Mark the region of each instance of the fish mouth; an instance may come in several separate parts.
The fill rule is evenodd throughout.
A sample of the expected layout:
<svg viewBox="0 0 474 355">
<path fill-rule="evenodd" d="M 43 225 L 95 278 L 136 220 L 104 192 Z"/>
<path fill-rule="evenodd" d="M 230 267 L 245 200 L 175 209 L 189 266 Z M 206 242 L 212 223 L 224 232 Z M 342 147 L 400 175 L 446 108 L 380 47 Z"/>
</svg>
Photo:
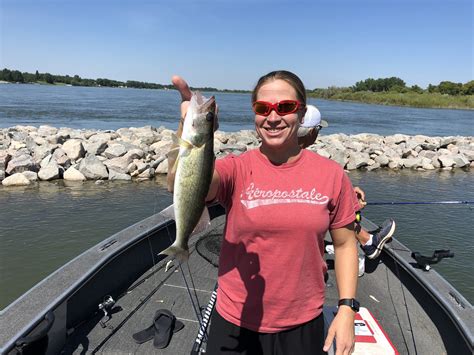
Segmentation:
<svg viewBox="0 0 474 355">
<path fill-rule="evenodd" d="M 214 112 L 216 104 L 215 103 L 215 96 L 211 96 L 210 98 L 206 99 L 200 92 L 196 92 L 196 103 L 197 103 L 199 107 L 199 111 L 204 113 L 210 111 Z"/>
<path fill-rule="evenodd" d="M 215 112 L 216 105 L 215 100 L 215 96 L 212 96 L 208 99 L 202 104 L 201 109 L 204 111 Z"/>
</svg>

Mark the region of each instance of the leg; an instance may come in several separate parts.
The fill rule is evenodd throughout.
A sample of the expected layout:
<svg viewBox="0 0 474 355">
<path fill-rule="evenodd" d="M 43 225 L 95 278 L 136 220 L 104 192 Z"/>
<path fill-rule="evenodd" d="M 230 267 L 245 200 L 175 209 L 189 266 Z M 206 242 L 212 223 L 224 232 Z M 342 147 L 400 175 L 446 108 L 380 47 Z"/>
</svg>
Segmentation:
<svg viewBox="0 0 474 355">
<path fill-rule="evenodd" d="M 242 354 L 249 355 L 258 355 L 263 354 L 259 339 L 259 333 L 234 325 L 226 320 L 214 309 L 211 321 L 210 330 L 206 350 L 206 354 L 213 355 L 217 355 L 221 354 L 230 355 Z"/>
<path fill-rule="evenodd" d="M 395 230 L 396 226 L 395 221 L 390 218 L 382 223 L 381 227 L 375 231 L 374 230 L 372 235 L 366 231 L 362 229 L 360 233 L 356 233 L 357 238 L 361 244 L 361 247 L 365 254 L 367 258 L 372 259 L 377 258 L 380 254 L 383 248 L 384 244 L 390 240 Z M 368 243 L 371 237 L 373 239 Z"/>
<path fill-rule="evenodd" d="M 285 331 L 276 334 L 274 354 L 283 355 L 290 355 L 294 354 L 309 355 L 327 354 L 323 351 L 324 341 L 324 323 L 323 312 L 319 316 L 314 319 L 295 328 Z"/>
</svg>

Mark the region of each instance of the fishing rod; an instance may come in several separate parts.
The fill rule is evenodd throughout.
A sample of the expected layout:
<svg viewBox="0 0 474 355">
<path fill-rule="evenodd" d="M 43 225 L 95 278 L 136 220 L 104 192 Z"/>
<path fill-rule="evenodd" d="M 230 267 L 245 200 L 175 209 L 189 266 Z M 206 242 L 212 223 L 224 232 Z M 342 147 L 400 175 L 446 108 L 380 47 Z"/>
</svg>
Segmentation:
<svg viewBox="0 0 474 355">
<path fill-rule="evenodd" d="M 474 201 L 458 201 L 454 200 L 456 201 L 422 201 L 402 202 L 391 201 L 387 202 L 368 202 L 367 205 L 422 205 L 443 204 L 474 204 Z"/>
</svg>

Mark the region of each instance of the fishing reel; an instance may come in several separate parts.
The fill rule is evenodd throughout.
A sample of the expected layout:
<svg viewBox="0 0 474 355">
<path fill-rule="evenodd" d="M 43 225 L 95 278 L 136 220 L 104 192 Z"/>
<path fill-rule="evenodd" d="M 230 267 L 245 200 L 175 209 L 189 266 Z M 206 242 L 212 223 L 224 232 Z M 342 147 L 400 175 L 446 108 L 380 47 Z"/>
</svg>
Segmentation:
<svg viewBox="0 0 474 355">
<path fill-rule="evenodd" d="M 104 312 L 104 316 L 102 318 L 99 323 L 100 323 L 101 327 L 104 328 L 106 327 L 106 323 L 111 319 L 111 315 L 110 312 L 114 306 L 116 302 L 114 300 L 110 295 L 106 295 L 108 296 L 105 296 L 103 302 L 98 305 L 99 310 L 101 310 Z"/>
<path fill-rule="evenodd" d="M 438 263 L 440 261 L 444 258 L 450 258 L 454 257 L 454 253 L 449 250 L 442 249 L 440 250 L 435 250 L 432 256 L 424 256 L 422 255 L 418 252 L 412 252 L 411 257 L 416 260 L 417 264 L 421 268 L 425 271 L 429 271 L 431 269 L 431 265 L 434 264 Z"/>
</svg>

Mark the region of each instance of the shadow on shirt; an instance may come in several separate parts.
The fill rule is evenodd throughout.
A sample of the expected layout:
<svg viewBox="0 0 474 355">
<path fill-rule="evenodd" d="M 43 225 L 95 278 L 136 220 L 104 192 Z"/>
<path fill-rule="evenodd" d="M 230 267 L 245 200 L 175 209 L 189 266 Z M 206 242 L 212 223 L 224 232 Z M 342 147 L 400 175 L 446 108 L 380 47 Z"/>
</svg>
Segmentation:
<svg viewBox="0 0 474 355">
<path fill-rule="evenodd" d="M 222 243 L 222 249 L 226 251 L 225 255 L 235 255 L 235 260 L 220 261 L 219 276 L 223 275 L 235 268 L 237 269 L 243 282 L 247 292 L 247 296 L 243 305 L 241 316 L 240 320 L 244 323 L 250 323 L 256 327 L 260 326 L 263 315 L 263 295 L 265 288 L 265 281 L 260 274 L 260 263 L 258 254 L 253 252 L 247 252 L 245 245 L 241 242 L 237 244 L 230 243 L 225 238 Z M 239 352 L 254 347 L 259 344 L 258 337 L 258 333 L 241 327 L 240 334 L 231 336 L 237 341 L 235 348 L 224 348 L 221 350 Z"/>
</svg>

